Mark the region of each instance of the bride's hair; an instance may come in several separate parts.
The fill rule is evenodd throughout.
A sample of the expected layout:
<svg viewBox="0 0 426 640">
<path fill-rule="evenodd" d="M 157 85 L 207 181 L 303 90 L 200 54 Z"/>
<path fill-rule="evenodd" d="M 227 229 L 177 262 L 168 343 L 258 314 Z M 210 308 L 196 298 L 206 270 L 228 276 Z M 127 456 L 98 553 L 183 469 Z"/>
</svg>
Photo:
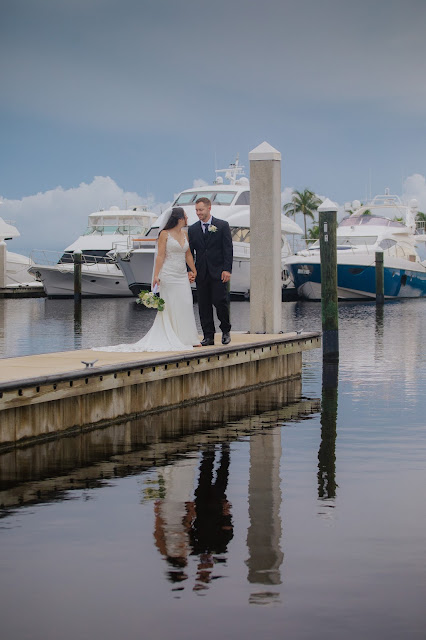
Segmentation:
<svg viewBox="0 0 426 640">
<path fill-rule="evenodd" d="M 164 230 L 168 230 L 173 228 L 177 225 L 179 220 L 183 219 L 185 215 L 184 209 L 181 207 L 174 207 L 169 218 L 169 219 L 163 229 Z"/>
</svg>

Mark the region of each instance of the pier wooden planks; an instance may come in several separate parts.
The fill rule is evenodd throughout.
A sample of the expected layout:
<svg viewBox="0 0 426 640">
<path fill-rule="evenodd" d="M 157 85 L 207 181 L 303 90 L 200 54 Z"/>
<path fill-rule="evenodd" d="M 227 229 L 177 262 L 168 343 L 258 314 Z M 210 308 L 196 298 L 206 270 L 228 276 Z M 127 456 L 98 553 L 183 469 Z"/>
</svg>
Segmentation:
<svg viewBox="0 0 426 640">
<path fill-rule="evenodd" d="M 38 439 L 56 436 L 65 431 L 99 427 L 131 417 L 167 408 L 197 403 L 205 399 L 223 396 L 259 386 L 301 375 L 302 351 L 320 347 L 320 333 L 313 332 L 300 334 L 293 333 L 269 335 L 247 334 L 232 334 L 232 343 L 226 346 L 220 345 L 220 336 L 216 337 L 217 345 L 176 353 L 114 353 L 85 350 L 4 359 L 0 361 L 0 447 L 6 447 Z M 86 368 L 82 361 L 96 361 L 94 367 Z"/>
</svg>

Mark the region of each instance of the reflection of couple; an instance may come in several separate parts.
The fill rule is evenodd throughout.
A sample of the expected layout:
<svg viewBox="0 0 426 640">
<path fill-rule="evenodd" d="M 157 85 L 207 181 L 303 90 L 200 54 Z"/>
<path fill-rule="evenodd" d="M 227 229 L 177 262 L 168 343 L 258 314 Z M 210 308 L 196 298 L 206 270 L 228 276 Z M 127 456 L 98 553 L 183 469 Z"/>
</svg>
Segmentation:
<svg viewBox="0 0 426 640">
<path fill-rule="evenodd" d="M 196 580 L 194 590 L 205 589 L 207 584 L 212 580 L 214 566 L 224 560 L 228 545 L 233 537 L 233 525 L 231 511 L 231 505 L 227 499 L 226 492 L 228 482 L 230 459 L 230 448 L 228 443 L 222 443 L 220 450 L 220 459 L 215 472 L 216 453 L 214 445 L 210 445 L 203 451 L 199 471 L 198 485 L 195 491 L 194 500 L 188 495 L 192 492 L 191 461 L 180 461 L 162 471 L 165 481 L 165 496 L 155 502 L 155 526 L 154 535 L 155 543 L 161 554 L 166 557 L 168 565 L 168 577 L 171 582 L 180 582 L 189 578 L 186 569 L 190 556 L 198 556 Z"/>
<path fill-rule="evenodd" d="M 199 221 L 189 227 L 187 236 L 184 230 L 187 224 L 187 217 L 182 207 L 174 207 L 160 232 L 158 240 L 158 251 L 154 267 L 153 286 L 158 285 L 165 304 L 164 310 L 157 313 L 153 326 L 141 340 L 134 344 L 100 348 L 106 351 L 138 352 L 147 351 L 178 351 L 190 349 L 200 344 L 195 322 L 190 282 L 196 282 L 200 320 L 204 335 L 201 346 L 214 345 L 215 329 L 213 311 L 214 305 L 218 317 L 222 334 L 222 344 L 228 344 L 231 340 L 228 302 L 227 283 L 231 277 L 233 250 L 230 230 L 228 222 L 211 217 L 211 201 L 203 197 L 196 200 L 196 211 Z"/>
</svg>

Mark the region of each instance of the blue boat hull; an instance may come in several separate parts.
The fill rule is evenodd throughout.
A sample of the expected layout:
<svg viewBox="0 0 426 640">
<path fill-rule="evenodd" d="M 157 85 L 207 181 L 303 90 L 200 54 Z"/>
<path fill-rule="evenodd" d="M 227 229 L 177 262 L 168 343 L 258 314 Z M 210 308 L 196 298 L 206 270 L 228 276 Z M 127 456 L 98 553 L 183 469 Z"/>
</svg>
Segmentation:
<svg viewBox="0 0 426 640">
<path fill-rule="evenodd" d="M 374 298 L 376 294 L 375 279 L 375 266 L 345 265 L 339 264 L 337 268 L 338 288 L 338 299 L 347 299 Z M 426 272 L 421 272 L 414 270 L 399 269 L 385 266 L 384 271 L 384 294 L 386 298 L 414 298 L 426 296 Z M 312 299 L 320 299 L 321 269 L 320 264 L 302 262 L 293 264 L 288 264 L 287 267 L 292 274 L 295 286 L 300 296 Z"/>
</svg>

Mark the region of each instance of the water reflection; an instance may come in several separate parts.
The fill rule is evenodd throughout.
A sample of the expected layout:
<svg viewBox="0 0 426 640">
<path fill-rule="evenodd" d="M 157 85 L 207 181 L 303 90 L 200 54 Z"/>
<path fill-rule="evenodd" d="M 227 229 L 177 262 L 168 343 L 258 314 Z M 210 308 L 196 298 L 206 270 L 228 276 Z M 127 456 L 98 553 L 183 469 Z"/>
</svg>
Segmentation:
<svg viewBox="0 0 426 640">
<path fill-rule="evenodd" d="M 283 424 L 300 419 L 319 411 L 319 400 L 301 400 L 301 380 L 294 380 L 196 406 L 167 412 L 103 429 L 8 452 L 0 456 L 0 502 L 3 518 L 20 507 L 42 502 L 72 499 L 74 489 L 101 487 L 111 483 L 117 478 L 137 474 L 141 476 L 141 499 L 144 504 L 153 503 L 153 543 L 165 562 L 165 576 L 176 595 L 186 587 L 204 596 L 212 582 L 222 577 L 229 562 L 230 544 L 234 537 L 235 515 L 227 494 L 233 442 L 247 441 L 250 445 L 248 482 L 247 581 L 255 588 L 249 599 L 252 604 L 270 602 L 279 597 L 270 587 L 281 583 L 280 569 L 284 555 L 280 547 L 281 531 L 281 490 L 280 486 L 281 432 Z"/>
<path fill-rule="evenodd" d="M 250 584 L 269 585 L 276 585 L 281 584 L 280 568 L 284 557 L 280 547 L 281 529 L 281 519 L 280 515 L 281 497 L 280 463 L 281 457 L 281 429 L 278 425 L 270 430 L 267 438 L 257 435 L 251 438 L 250 443 L 249 502 L 249 511 L 250 525 L 248 529 L 247 542 L 249 556 L 246 562 L 248 569 L 248 580 Z M 266 590 L 251 595 L 251 602 L 265 603 L 277 598 L 279 594 Z"/>
<path fill-rule="evenodd" d="M 330 362 L 323 360 L 322 383 L 321 427 L 321 441 L 318 454 L 318 496 L 320 500 L 334 499 L 336 496 L 336 456 L 335 451 L 337 432 L 338 387 L 338 363 Z"/>
</svg>

